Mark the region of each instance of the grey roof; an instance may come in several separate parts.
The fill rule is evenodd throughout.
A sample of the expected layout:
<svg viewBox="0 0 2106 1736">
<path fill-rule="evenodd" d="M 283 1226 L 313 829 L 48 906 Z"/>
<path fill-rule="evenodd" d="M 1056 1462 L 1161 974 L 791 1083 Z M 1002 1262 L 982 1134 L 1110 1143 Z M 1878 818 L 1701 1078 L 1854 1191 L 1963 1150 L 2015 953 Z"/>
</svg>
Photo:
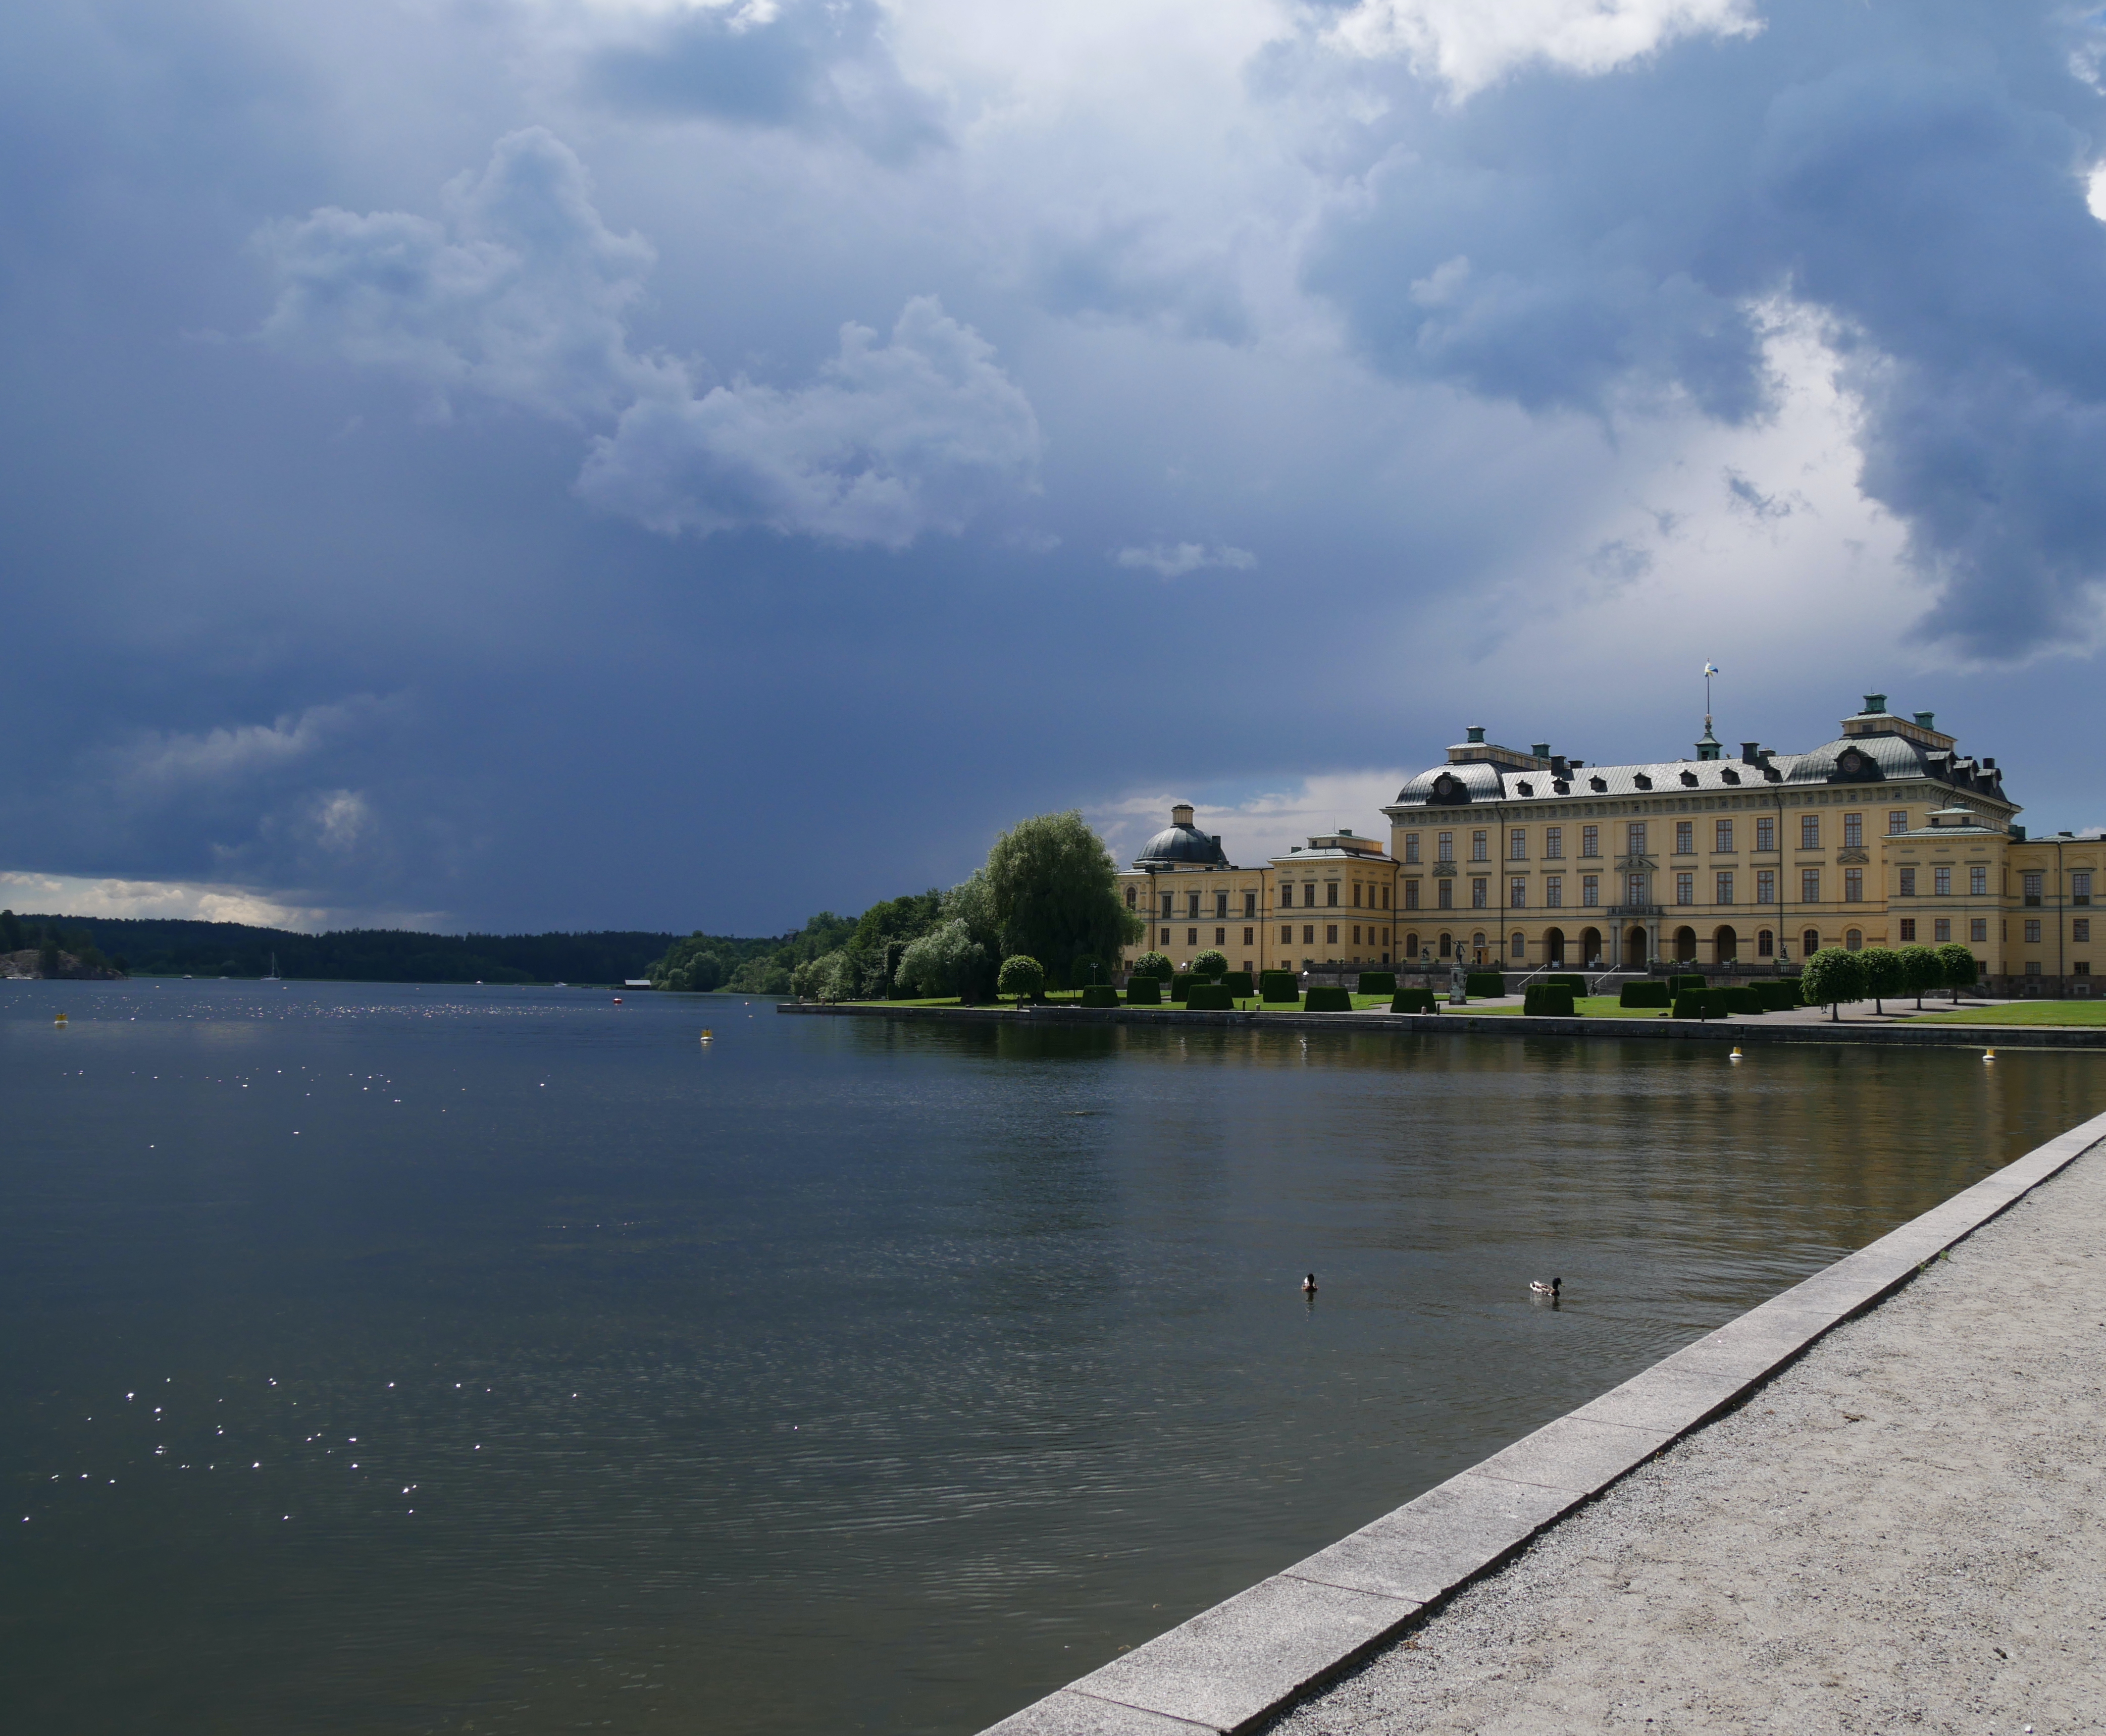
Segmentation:
<svg viewBox="0 0 2106 1736">
<path fill-rule="evenodd" d="M 1136 867 L 1178 864 L 1230 866 L 1217 836 L 1210 836 L 1191 826 L 1172 825 L 1151 837 L 1135 860 Z"/>
</svg>

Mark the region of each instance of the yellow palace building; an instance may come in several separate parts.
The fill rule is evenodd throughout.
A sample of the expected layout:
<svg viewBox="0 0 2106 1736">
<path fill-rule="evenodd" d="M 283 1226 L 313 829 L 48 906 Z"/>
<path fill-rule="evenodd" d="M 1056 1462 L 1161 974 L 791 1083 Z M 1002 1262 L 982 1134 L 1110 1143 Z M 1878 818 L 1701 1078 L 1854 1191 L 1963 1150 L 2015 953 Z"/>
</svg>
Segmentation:
<svg viewBox="0 0 2106 1736">
<path fill-rule="evenodd" d="M 1126 961 L 1156 949 L 1182 964 L 1203 949 L 1223 951 L 1233 969 L 1297 969 L 1464 960 L 1514 973 L 1546 968 L 1638 969 L 1673 960 L 1713 974 L 1772 973 L 1820 948 L 1962 942 L 1974 951 L 1992 993 L 2086 995 L 2091 985 L 2091 890 L 2106 850 L 2096 836 L 2028 839 L 1994 759 L 1963 755 L 1929 712 L 1902 718 L 1872 694 L 1830 743 L 1795 754 L 1747 742 L 1730 758 L 1707 727 L 1692 758 L 1641 764 L 1597 766 L 1535 743 L 1526 751 L 1489 743 L 1477 726 L 1387 806 L 1391 847 L 1342 829 L 1257 868 L 1238 868 L 1182 804 L 1121 877 L 1123 897 L 1149 926 Z"/>
</svg>

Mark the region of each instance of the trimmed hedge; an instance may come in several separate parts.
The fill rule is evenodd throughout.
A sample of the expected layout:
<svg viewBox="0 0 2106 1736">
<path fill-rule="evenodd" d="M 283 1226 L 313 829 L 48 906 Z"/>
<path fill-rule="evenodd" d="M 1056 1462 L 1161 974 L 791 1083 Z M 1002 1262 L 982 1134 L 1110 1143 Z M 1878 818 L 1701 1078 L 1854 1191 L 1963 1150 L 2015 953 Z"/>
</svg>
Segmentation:
<svg viewBox="0 0 2106 1736">
<path fill-rule="evenodd" d="M 1735 1014 L 1759 1014 L 1769 1010 L 1762 997 L 1752 985 L 1732 985 L 1712 991 L 1714 995 L 1723 998 L 1725 1010 Z"/>
<path fill-rule="evenodd" d="M 1118 991 L 1109 984 L 1087 985 L 1081 990 L 1079 1004 L 1085 1008 L 1102 1007 L 1114 1007 L 1119 1004 Z"/>
<path fill-rule="evenodd" d="M 1687 990 L 1702 990 L 1708 987 L 1707 979 L 1701 974 L 1685 973 L 1672 975 L 1668 980 L 1670 989 L 1678 991 Z"/>
<path fill-rule="evenodd" d="M 1432 1013 L 1437 1011 L 1436 998 L 1432 990 L 1424 988 L 1403 988 L 1394 991 L 1390 1011 L 1398 1013 Z"/>
<path fill-rule="evenodd" d="M 1586 991 L 1585 977 L 1577 973 L 1552 973 L 1541 979 L 1548 986 L 1567 988 L 1576 996 L 1584 996 Z"/>
<path fill-rule="evenodd" d="M 1505 991 L 1503 976 L 1498 972 L 1469 972 L 1465 976 L 1465 994 L 1472 996 L 1493 997 L 1503 996 Z"/>
<path fill-rule="evenodd" d="M 1258 987 L 1261 997 L 1265 1002 L 1299 1004 L 1301 998 L 1297 976 L 1292 971 L 1266 971 L 1260 973 Z"/>
<path fill-rule="evenodd" d="M 1353 1010 L 1350 992 L 1341 986 L 1311 986 L 1304 1001 L 1304 1010 L 1313 1012 L 1350 1012 Z"/>
<path fill-rule="evenodd" d="M 1173 1002 L 1185 1002 L 1191 989 L 1194 985 L 1206 980 L 1193 973 L 1175 973 L 1171 978 L 1168 991 L 1168 999 Z"/>
<path fill-rule="evenodd" d="M 1192 985 L 1186 999 L 1187 1009 L 1193 1010 L 1233 1010 L 1234 998 L 1224 983 L 1199 982 Z"/>
<path fill-rule="evenodd" d="M 1571 1017 L 1575 1015 L 1575 996 L 1571 988 L 1563 985 L 1532 984 L 1525 990 L 1523 1013 L 1530 1016 Z"/>
<path fill-rule="evenodd" d="M 1672 1004 L 1673 998 L 1668 984 L 1663 982 L 1645 980 L 1625 981 L 1620 991 L 1619 1004 L 1625 1008 L 1668 1008 Z"/>
<path fill-rule="evenodd" d="M 1361 973 L 1358 978 L 1357 992 L 1362 995 L 1395 995 L 1397 988 L 1396 973 L 1391 971 L 1369 971 Z"/>
<path fill-rule="evenodd" d="M 1715 1004 L 1721 991 L 1704 988 L 1683 989 L 1674 996 L 1672 1007 L 1673 1016 L 1677 1018 L 1706 1019 L 1723 1015 L 1726 1009 Z"/>
<path fill-rule="evenodd" d="M 1130 978 L 1127 995 L 1127 1004 L 1136 1005 L 1157 1005 L 1162 1003 L 1161 986 L 1159 980 L 1152 976 L 1135 975 Z"/>
<path fill-rule="evenodd" d="M 1759 980 L 1751 985 L 1768 1010 L 1790 1010 L 1802 1004 L 1798 979 L 1795 978 Z"/>
<path fill-rule="evenodd" d="M 1246 997 L 1252 996 L 1256 991 L 1252 973 L 1240 971 L 1232 971 L 1225 973 L 1220 980 L 1222 986 L 1229 990 L 1231 995 Z"/>
</svg>

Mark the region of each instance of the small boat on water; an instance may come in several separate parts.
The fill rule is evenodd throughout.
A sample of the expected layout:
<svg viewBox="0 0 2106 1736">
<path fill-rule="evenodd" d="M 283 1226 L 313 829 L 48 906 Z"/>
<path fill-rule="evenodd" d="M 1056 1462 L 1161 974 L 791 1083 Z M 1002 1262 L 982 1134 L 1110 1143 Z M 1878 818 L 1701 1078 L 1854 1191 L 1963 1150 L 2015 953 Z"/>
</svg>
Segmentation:
<svg viewBox="0 0 2106 1736">
<path fill-rule="evenodd" d="M 270 954 L 270 969 L 261 980 L 267 982 L 274 982 L 281 981 L 275 951 Z"/>
</svg>

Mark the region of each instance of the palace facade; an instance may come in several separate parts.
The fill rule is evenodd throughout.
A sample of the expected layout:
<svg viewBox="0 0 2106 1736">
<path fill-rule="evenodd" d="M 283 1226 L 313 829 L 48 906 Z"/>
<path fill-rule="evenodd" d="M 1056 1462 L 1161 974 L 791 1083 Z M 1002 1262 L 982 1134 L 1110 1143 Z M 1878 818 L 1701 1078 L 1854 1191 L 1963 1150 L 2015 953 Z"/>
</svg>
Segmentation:
<svg viewBox="0 0 2106 1736">
<path fill-rule="evenodd" d="M 1597 766 L 1536 743 L 1526 751 L 1489 743 L 1477 726 L 1388 804 L 1389 847 L 1342 828 L 1255 868 L 1237 867 L 1183 804 L 1120 877 L 1125 902 L 1150 924 L 1125 962 L 1156 949 L 1181 964 L 1211 948 L 1248 970 L 1435 964 L 1458 955 L 1483 968 L 1633 969 L 1671 960 L 1710 973 L 1776 972 L 1821 947 L 1964 943 L 1975 952 L 1992 993 L 2085 995 L 2091 991 L 2091 891 L 2106 851 L 2098 837 L 2028 839 L 1994 758 L 1965 756 L 1926 711 L 1903 718 L 1872 694 L 1834 740 L 1798 754 L 1746 742 L 1729 758 L 1707 723 L 1693 758 L 1642 764 Z"/>
</svg>

